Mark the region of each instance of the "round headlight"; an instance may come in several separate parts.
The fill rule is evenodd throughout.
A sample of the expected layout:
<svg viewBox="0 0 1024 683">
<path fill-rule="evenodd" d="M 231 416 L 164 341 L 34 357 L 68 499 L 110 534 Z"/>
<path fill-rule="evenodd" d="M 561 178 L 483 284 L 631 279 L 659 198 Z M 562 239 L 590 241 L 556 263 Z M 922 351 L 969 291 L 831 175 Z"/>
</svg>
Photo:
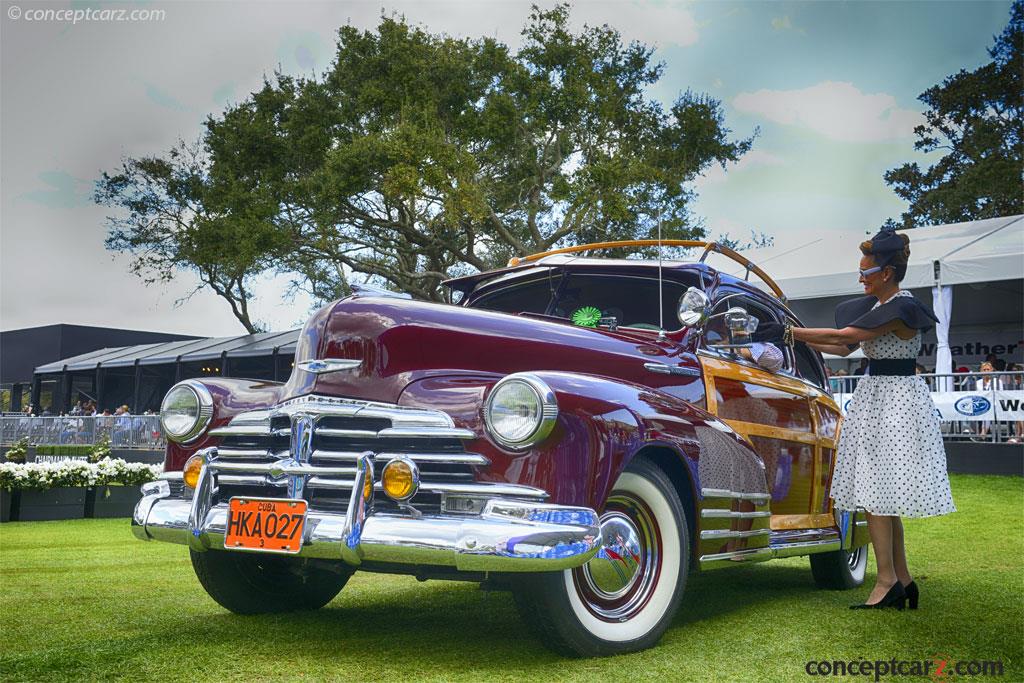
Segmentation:
<svg viewBox="0 0 1024 683">
<path fill-rule="evenodd" d="M 511 449 L 525 449 L 537 444 L 549 435 L 557 419 L 558 409 L 554 394 L 548 385 L 534 375 L 516 374 L 507 377 L 497 383 L 491 392 L 484 407 L 485 424 L 496 441 Z"/>
<path fill-rule="evenodd" d="M 207 388 L 200 383 L 192 380 L 187 380 L 172 387 L 165 397 L 161 405 L 160 418 L 161 425 L 168 439 L 179 443 L 192 441 L 204 431 L 212 418 L 213 408 L 212 397 Z"/>
</svg>

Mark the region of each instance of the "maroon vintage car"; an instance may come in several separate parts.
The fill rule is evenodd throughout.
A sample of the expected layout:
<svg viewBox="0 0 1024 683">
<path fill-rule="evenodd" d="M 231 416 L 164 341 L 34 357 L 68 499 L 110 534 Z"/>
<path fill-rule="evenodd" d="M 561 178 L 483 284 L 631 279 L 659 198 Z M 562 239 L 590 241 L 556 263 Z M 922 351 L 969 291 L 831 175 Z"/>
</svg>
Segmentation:
<svg viewBox="0 0 1024 683">
<path fill-rule="evenodd" d="M 223 607 L 241 614 L 320 608 L 336 596 L 354 571 L 400 572 L 427 578 L 470 580 L 512 590 L 524 618 L 559 652 L 601 656 L 655 645 L 681 604 L 688 573 L 794 555 L 808 555 L 817 585 L 845 589 L 863 582 L 867 536 L 862 518 L 832 509 L 828 493 L 841 414 L 829 394 L 820 356 L 803 344 L 782 348 L 782 367 L 768 371 L 753 361 L 746 333 L 761 323 L 793 319 L 776 284 L 742 257 L 715 244 L 697 244 L 731 257 L 767 283 L 770 292 L 704 263 L 583 258 L 580 247 L 523 259 L 507 268 L 450 280 L 452 304 L 426 303 L 383 293 L 358 293 L 320 309 L 301 330 L 293 372 L 285 384 L 237 379 L 188 380 L 173 386 L 164 400 L 161 419 L 169 441 L 163 478 L 146 486 L 132 523 L 136 537 L 187 544 L 200 584 Z"/>
</svg>

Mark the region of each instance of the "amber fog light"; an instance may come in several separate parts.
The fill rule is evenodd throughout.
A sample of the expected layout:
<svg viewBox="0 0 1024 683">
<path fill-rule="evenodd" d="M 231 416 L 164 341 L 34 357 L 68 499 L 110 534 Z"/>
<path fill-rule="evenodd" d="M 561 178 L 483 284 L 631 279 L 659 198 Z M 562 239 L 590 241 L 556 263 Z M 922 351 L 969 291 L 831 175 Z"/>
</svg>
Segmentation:
<svg viewBox="0 0 1024 683">
<path fill-rule="evenodd" d="M 415 494 L 419 486 L 419 474 L 418 467 L 411 460 L 404 458 L 397 458 L 392 460 L 384 467 L 381 478 L 383 491 L 391 498 L 398 501 L 407 500 Z"/>
<path fill-rule="evenodd" d="M 186 461 L 182 474 L 184 485 L 194 490 L 198 483 L 201 470 L 204 464 L 204 460 L 202 456 L 194 455 Z"/>
</svg>

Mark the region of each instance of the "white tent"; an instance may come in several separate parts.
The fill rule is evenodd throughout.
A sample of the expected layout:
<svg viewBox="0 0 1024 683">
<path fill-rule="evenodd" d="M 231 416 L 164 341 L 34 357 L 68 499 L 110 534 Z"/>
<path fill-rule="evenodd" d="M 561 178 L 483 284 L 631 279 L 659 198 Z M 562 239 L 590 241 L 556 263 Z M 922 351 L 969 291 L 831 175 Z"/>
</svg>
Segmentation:
<svg viewBox="0 0 1024 683">
<path fill-rule="evenodd" d="M 940 321 L 936 328 L 936 370 L 950 368 L 949 333 L 953 312 L 953 286 L 970 285 L 957 290 L 972 295 L 968 308 L 959 305 L 957 319 L 962 319 L 968 328 L 993 323 L 1021 327 L 1019 282 L 1024 276 L 1024 216 L 1020 215 L 962 223 L 919 228 L 911 231 L 911 254 L 907 274 L 901 285 L 906 289 L 931 290 L 932 307 Z M 858 281 L 859 243 L 871 235 L 828 234 L 783 242 L 767 248 L 747 251 L 745 255 L 775 279 L 801 318 L 810 318 L 820 324 L 829 324 L 826 316 L 840 300 L 864 292 Z M 725 264 L 726 259 L 718 259 L 714 265 L 740 277 L 745 273 L 739 266 Z M 753 282 L 761 284 L 755 276 L 750 276 Z"/>
<path fill-rule="evenodd" d="M 911 238 L 911 257 L 903 287 L 910 289 L 934 286 L 937 282 L 943 285 L 969 284 L 1021 278 L 1024 273 L 1024 215 L 914 229 L 908 233 Z M 790 300 L 812 299 L 834 296 L 849 296 L 863 293 L 858 278 L 859 244 L 871 236 L 839 233 L 809 237 L 805 240 L 782 242 L 771 247 L 747 251 L 743 254 L 772 276 Z M 743 269 L 737 265 L 725 266 L 723 258 L 716 266 L 735 275 L 744 275 Z"/>
</svg>

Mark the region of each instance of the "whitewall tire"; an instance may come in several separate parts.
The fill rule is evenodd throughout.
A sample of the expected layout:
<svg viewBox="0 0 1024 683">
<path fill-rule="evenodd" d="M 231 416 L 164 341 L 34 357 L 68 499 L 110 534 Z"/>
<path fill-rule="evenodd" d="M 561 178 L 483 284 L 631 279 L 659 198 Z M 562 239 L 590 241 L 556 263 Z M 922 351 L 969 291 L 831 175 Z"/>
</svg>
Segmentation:
<svg viewBox="0 0 1024 683">
<path fill-rule="evenodd" d="M 618 479 L 601 515 L 603 548 L 591 561 L 578 569 L 524 576 L 513 585 L 516 602 L 523 617 L 538 633 L 544 643 L 556 651 L 573 656 L 602 656 L 642 650 L 655 645 L 671 622 L 683 595 L 690 558 L 686 514 L 678 495 L 669 477 L 653 463 L 640 458 L 633 461 Z"/>
</svg>

